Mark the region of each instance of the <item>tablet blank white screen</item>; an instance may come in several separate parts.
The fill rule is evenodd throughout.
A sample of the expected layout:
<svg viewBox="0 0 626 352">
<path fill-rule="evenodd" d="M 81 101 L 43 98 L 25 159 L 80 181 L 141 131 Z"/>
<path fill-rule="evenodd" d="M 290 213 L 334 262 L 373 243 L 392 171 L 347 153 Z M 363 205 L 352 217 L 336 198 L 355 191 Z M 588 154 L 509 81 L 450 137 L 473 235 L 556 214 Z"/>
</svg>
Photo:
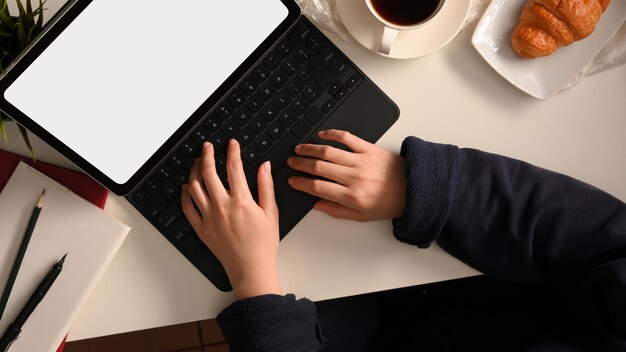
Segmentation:
<svg viewBox="0 0 626 352">
<path fill-rule="evenodd" d="M 5 92 L 5 99 L 42 127 L 117 183 L 124 184 L 132 176 L 286 17 L 289 10 L 278 0 L 179 0 L 94 0 Z"/>
</svg>

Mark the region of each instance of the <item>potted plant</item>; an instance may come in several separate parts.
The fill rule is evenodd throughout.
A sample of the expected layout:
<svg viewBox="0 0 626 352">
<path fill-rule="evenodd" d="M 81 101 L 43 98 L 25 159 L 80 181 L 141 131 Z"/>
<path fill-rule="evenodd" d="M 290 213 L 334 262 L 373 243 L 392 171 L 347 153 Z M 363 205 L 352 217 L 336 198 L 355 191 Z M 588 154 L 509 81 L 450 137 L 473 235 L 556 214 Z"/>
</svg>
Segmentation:
<svg viewBox="0 0 626 352">
<path fill-rule="evenodd" d="M 6 0 L 0 0 L 0 77 L 5 74 L 5 70 L 11 63 L 41 31 L 43 24 L 44 0 L 39 0 L 38 5 L 35 9 L 30 0 L 26 0 L 25 6 L 21 0 L 15 0 L 18 9 L 17 14 L 13 15 L 10 11 Z M 9 116 L 3 115 L 0 111 L 0 129 L 6 143 L 8 139 L 5 127 L 5 123 L 11 120 Z M 23 127 L 18 125 L 21 134 L 34 159 L 34 152 L 28 136 L 27 132 Z"/>
</svg>

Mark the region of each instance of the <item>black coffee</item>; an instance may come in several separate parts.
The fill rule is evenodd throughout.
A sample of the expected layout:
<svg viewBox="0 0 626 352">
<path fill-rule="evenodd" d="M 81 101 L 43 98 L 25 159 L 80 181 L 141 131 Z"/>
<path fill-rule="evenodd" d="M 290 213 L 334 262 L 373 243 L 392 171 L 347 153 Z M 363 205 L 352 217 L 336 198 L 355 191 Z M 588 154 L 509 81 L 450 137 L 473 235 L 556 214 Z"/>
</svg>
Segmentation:
<svg viewBox="0 0 626 352">
<path fill-rule="evenodd" d="M 407 26 L 418 24 L 428 19 L 436 12 L 440 4 L 444 0 L 371 0 L 372 5 L 378 14 L 384 19 L 396 25 Z"/>
</svg>

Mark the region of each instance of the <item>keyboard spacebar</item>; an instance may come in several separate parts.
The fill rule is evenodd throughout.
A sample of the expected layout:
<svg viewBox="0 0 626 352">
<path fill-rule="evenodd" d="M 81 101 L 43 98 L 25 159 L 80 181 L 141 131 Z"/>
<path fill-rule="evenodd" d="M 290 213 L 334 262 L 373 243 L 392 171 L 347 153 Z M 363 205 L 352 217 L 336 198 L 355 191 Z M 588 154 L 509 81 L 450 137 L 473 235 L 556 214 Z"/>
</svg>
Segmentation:
<svg viewBox="0 0 626 352">
<path fill-rule="evenodd" d="M 280 169 L 287 156 L 294 152 L 294 148 L 299 143 L 291 133 L 286 133 L 286 135 L 262 158 L 263 162 L 270 160 L 272 167 L 273 175 Z M 256 198 L 257 192 L 257 170 L 256 168 L 246 173 L 248 184 L 253 196 Z"/>
<path fill-rule="evenodd" d="M 268 160 L 272 163 L 273 170 L 276 171 L 289 154 L 294 153 L 294 149 L 298 142 L 294 136 L 290 133 L 287 133 L 270 151 L 263 159 Z"/>
</svg>

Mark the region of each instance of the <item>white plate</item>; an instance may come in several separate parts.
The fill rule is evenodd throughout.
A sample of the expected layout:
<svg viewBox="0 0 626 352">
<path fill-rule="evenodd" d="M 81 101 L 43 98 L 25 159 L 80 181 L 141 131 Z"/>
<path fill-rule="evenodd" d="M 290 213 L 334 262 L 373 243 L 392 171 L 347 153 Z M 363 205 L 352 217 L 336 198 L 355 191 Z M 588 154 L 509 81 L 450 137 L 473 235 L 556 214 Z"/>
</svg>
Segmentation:
<svg viewBox="0 0 626 352">
<path fill-rule="evenodd" d="M 626 19 L 626 0 L 612 0 L 610 4 L 601 17 L 594 32 L 589 37 L 565 47 L 561 47 L 554 53 L 546 57 L 529 60 L 519 58 L 512 49 L 510 42 L 511 33 L 519 21 L 521 10 L 527 0 L 493 0 L 482 17 L 472 37 L 472 42 L 475 48 L 496 71 L 516 87 L 538 99 L 545 100 L 563 87 L 592 60 L 619 28 Z"/>
<path fill-rule="evenodd" d="M 378 54 L 382 56 L 399 59 L 409 59 L 423 56 L 432 53 L 449 43 L 458 33 L 462 27 L 469 12 L 472 0 L 450 0 L 445 2 L 439 14 L 427 23 L 415 29 L 401 31 L 396 39 L 389 55 Z M 338 13 L 347 29 L 354 38 L 358 42 L 366 48 L 377 53 L 383 32 L 383 24 L 375 18 L 368 8 L 364 0 L 337 0 Z"/>
</svg>

